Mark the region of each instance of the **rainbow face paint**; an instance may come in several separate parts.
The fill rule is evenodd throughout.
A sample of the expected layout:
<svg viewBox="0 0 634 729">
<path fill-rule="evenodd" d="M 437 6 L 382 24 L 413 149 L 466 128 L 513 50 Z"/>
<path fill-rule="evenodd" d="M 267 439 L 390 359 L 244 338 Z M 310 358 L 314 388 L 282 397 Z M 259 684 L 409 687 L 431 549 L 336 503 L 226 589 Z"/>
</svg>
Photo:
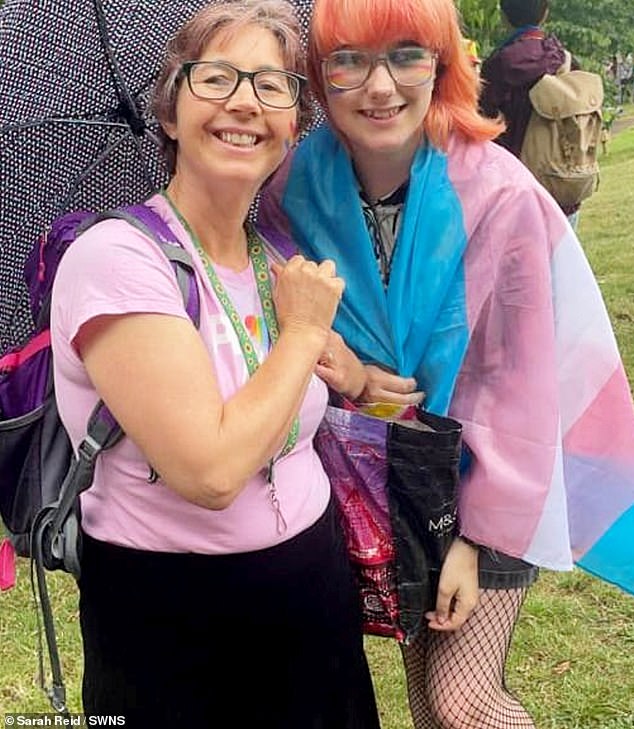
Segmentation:
<svg viewBox="0 0 634 729">
<path fill-rule="evenodd" d="M 298 132 L 297 120 L 292 120 L 289 125 L 289 138 L 284 141 L 284 148 L 287 153 L 293 146 L 297 140 Z"/>
</svg>

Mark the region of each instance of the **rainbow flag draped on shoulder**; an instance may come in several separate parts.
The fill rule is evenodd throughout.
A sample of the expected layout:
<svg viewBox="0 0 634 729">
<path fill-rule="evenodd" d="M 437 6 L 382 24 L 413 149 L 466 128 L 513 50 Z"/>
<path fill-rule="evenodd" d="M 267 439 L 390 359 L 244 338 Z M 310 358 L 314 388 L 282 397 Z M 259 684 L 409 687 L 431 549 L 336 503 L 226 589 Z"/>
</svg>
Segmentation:
<svg viewBox="0 0 634 729">
<path fill-rule="evenodd" d="M 335 259 L 347 286 L 334 326 L 364 362 L 380 362 L 404 376 L 415 376 L 430 411 L 460 419 L 472 462 L 462 481 L 459 513 L 463 533 L 474 541 L 546 568 L 564 570 L 576 565 L 634 594 L 634 411 L 630 390 L 601 293 L 576 236 L 553 200 L 515 158 L 493 143 L 475 144 L 453 139 L 446 154 L 431 147 L 421 148 L 414 161 L 387 290 L 383 288 L 358 196 L 358 185 L 346 150 L 326 126 L 311 134 L 286 161 L 263 195 L 258 218 L 263 229 L 285 234 L 312 260 Z"/>
</svg>

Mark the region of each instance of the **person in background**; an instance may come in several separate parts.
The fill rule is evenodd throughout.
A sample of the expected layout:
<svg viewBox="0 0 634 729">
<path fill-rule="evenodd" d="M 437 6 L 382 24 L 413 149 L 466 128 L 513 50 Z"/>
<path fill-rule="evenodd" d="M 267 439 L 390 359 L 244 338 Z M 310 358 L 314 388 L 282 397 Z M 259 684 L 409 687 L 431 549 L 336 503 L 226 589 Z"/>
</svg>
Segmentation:
<svg viewBox="0 0 634 729">
<path fill-rule="evenodd" d="M 544 74 L 554 74 L 563 65 L 566 58 L 564 47 L 557 37 L 544 31 L 543 27 L 549 12 L 549 0 L 500 0 L 500 9 L 503 17 L 513 31 L 494 52 L 483 62 L 481 70 L 482 87 L 480 106 L 483 113 L 492 118 L 502 113 L 507 129 L 495 140 L 519 158 L 531 111 L 529 92 L 531 88 Z M 563 209 L 575 229 L 578 221 L 580 205 Z"/>
<path fill-rule="evenodd" d="M 569 570 L 588 548 L 584 527 L 597 528 L 597 499 L 602 502 L 600 529 L 618 522 L 621 553 L 606 543 L 600 558 L 623 574 L 631 574 L 630 521 L 618 521 L 627 495 L 634 503 L 634 414 L 630 392 L 599 291 L 577 238 L 556 203 L 519 160 L 493 141 L 503 125 L 478 113 L 478 81 L 465 54 L 455 5 L 451 0 L 316 0 L 309 37 L 309 79 L 329 123 L 311 133 L 288 157 L 263 190 L 257 219 L 264 228 L 295 242 L 303 254 L 316 262 L 333 259 L 346 284 L 334 327 L 365 366 L 368 380 L 357 400 L 361 408 L 376 401 L 407 405 L 422 402 L 430 412 L 450 415 L 462 423 L 466 450 L 459 492 L 459 530 L 442 567 L 436 603 L 419 635 L 402 650 L 415 729 L 533 729 L 534 723 L 524 706 L 505 686 L 505 663 L 521 606 L 540 566 Z M 347 387 L 348 352 L 333 351 L 321 374 L 336 391 Z"/>
<path fill-rule="evenodd" d="M 241 729 L 379 729 L 370 675 L 363 650 L 360 608 L 342 536 L 331 501 L 330 485 L 311 443 L 327 402 L 326 386 L 313 373 L 330 337 L 331 323 L 344 287 L 332 262 L 312 263 L 297 255 L 285 265 L 274 265 L 256 229 L 245 222 L 259 186 L 277 168 L 298 133 L 304 80 L 297 23 L 291 5 L 280 0 L 238 0 L 202 8 L 170 41 L 155 92 L 155 111 L 163 131 L 171 179 L 167 188 L 146 203 L 164 219 L 193 259 L 201 306 L 200 330 L 189 320 L 173 271 L 154 242 L 125 221 L 104 221 L 81 235 L 61 261 L 52 297 L 52 334 L 59 413 L 76 446 L 97 399 L 103 399 L 128 436 L 100 458 L 93 486 L 82 496 L 83 553 L 80 586 L 80 615 L 84 654 L 83 703 L 86 714 L 125 716 L 127 727 L 184 729 L 225 725 Z"/>
<path fill-rule="evenodd" d="M 634 99 L 634 93 L 632 87 L 634 76 L 634 56 L 630 51 L 622 59 L 618 67 L 618 82 L 619 86 L 618 93 L 618 103 L 623 104 L 627 103 L 629 98 L 630 104 Z"/>
</svg>

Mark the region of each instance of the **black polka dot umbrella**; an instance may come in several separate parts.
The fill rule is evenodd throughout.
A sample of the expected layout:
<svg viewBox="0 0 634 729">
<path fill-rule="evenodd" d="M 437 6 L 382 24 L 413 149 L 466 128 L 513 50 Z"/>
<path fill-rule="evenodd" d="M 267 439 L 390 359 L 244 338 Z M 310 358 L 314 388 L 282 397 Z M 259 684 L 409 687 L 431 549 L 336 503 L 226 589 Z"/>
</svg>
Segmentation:
<svg viewBox="0 0 634 729">
<path fill-rule="evenodd" d="M 209 0 L 5 0 L 0 12 L 0 354 L 29 335 L 32 326 L 22 272 L 25 259 L 36 238 L 58 214 L 77 209 L 102 209 L 138 201 L 166 182 L 166 173 L 155 136 L 156 125 L 148 109 L 150 94 L 166 42 L 176 29 Z M 306 33 L 310 10 L 310 0 L 294 1 Z"/>
</svg>

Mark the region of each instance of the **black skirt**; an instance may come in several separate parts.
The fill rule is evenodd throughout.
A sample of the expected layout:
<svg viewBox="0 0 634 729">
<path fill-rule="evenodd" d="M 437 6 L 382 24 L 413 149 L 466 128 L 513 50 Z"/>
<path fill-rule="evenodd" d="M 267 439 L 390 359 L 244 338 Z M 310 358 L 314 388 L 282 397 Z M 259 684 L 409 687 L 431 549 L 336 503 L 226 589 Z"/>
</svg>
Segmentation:
<svg viewBox="0 0 634 729">
<path fill-rule="evenodd" d="M 530 586 L 537 580 L 539 573 L 539 568 L 519 558 L 515 558 L 500 552 L 481 546 L 479 550 L 479 586 L 483 589 L 522 589 Z"/>
<path fill-rule="evenodd" d="M 80 585 L 80 611 L 85 663 L 83 689 L 84 711 L 89 714 L 126 716 L 126 728 L 184 727 L 253 729 L 378 729 L 379 723 L 368 666 L 364 655 L 358 596 L 349 567 L 341 530 L 332 507 L 309 529 L 281 545 L 256 552 L 217 556 L 147 552 L 123 548 L 85 537 Z"/>
</svg>

